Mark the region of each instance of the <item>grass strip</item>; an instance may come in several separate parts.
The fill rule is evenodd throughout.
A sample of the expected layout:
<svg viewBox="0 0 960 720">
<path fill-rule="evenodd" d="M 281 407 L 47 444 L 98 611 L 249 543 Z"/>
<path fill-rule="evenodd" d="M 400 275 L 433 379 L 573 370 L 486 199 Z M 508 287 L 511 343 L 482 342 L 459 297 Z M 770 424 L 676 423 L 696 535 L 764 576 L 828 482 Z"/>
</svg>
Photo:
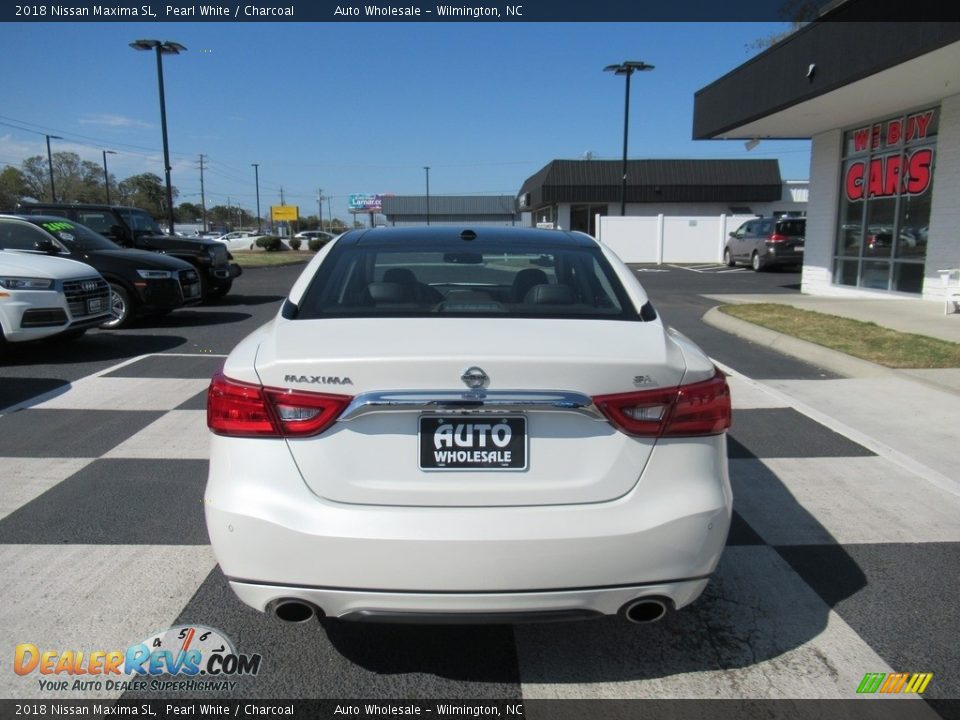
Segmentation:
<svg viewBox="0 0 960 720">
<path fill-rule="evenodd" d="M 296 251 L 291 250 L 274 252 L 258 251 L 231 251 L 235 261 L 242 267 L 246 268 L 294 264 L 307 262 L 314 257 L 315 253 L 308 251 Z"/>
<path fill-rule="evenodd" d="M 722 305 L 719 311 L 747 322 L 891 368 L 913 368 L 924 369 L 960 367 L 960 344 L 888 329 L 871 322 L 864 322 L 795 308 L 788 305 L 772 303 Z"/>
</svg>

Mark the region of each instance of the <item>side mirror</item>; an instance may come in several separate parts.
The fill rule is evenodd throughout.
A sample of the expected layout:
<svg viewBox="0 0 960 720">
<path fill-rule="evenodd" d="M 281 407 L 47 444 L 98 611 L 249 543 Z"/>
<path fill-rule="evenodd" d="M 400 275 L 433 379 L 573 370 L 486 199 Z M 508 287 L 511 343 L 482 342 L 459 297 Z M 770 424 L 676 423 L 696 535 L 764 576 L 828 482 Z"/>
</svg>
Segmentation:
<svg viewBox="0 0 960 720">
<path fill-rule="evenodd" d="M 727 234 L 732 238 L 736 238 L 737 237 L 736 232 L 737 231 L 731 231 Z"/>
<path fill-rule="evenodd" d="M 35 250 L 51 255 L 55 255 L 60 254 L 60 248 L 51 240 L 42 239 L 37 241 L 35 244 Z"/>
<path fill-rule="evenodd" d="M 115 224 L 110 227 L 110 229 L 104 234 L 109 238 L 121 245 L 129 245 L 129 238 L 125 229 L 121 225 Z"/>
</svg>

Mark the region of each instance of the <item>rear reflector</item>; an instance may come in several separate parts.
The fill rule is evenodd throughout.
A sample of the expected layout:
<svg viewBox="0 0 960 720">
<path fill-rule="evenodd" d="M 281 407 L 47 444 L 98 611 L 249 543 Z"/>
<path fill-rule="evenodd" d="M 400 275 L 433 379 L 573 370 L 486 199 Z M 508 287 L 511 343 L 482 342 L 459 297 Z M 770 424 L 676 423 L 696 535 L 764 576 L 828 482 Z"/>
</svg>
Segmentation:
<svg viewBox="0 0 960 720">
<path fill-rule="evenodd" d="M 214 376 L 208 389 L 207 424 L 211 431 L 218 435 L 231 436 L 288 437 L 304 437 L 318 434 L 329 428 L 350 402 L 349 396 L 301 392 L 271 388 L 235 381 L 218 372 Z"/>
<path fill-rule="evenodd" d="M 592 400 L 612 424 L 628 434 L 643 437 L 681 437 L 715 435 L 729 429 L 731 421 L 731 406 L 729 390 L 723 373 L 717 370 L 713 378 L 705 381 L 667 389 L 661 389 L 597 396 Z"/>
</svg>

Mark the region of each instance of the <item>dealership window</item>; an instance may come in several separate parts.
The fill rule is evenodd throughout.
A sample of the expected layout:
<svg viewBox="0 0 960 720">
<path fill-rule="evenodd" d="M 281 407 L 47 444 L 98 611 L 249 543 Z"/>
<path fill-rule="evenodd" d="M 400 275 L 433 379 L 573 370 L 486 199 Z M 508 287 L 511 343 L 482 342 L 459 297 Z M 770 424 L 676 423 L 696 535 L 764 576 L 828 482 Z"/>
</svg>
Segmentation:
<svg viewBox="0 0 960 720">
<path fill-rule="evenodd" d="M 917 294 L 922 292 L 932 192 L 939 111 L 933 108 L 891 117 L 849 130 L 844 135 L 839 217 L 834 249 L 834 284 Z"/>
<path fill-rule="evenodd" d="M 584 232 L 594 237 L 597 235 L 596 221 L 596 215 L 606 216 L 608 209 L 607 204 L 595 204 L 593 205 L 572 205 L 570 216 L 570 229 L 574 231 Z"/>
<path fill-rule="evenodd" d="M 545 228 L 552 229 L 555 227 L 556 219 L 556 210 L 555 206 L 547 206 L 537 210 L 534 214 L 534 226 L 538 228 Z"/>
</svg>

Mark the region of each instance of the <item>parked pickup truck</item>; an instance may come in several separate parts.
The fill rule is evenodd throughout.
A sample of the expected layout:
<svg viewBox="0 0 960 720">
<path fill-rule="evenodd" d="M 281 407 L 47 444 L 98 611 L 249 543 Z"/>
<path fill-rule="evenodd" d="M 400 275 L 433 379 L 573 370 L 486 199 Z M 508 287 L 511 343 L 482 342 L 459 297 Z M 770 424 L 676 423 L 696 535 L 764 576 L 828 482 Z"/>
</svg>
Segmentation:
<svg viewBox="0 0 960 720">
<path fill-rule="evenodd" d="M 85 226 L 125 247 L 159 252 L 187 261 L 196 268 L 200 277 L 203 297 L 208 298 L 222 297 L 230 291 L 234 279 L 242 273 L 240 266 L 232 262 L 232 256 L 223 243 L 211 240 L 187 238 L 165 234 L 150 214 L 138 208 L 102 204 L 28 203 L 18 204 L 16 212 L 20 214 L 47 215 L 61 216 Z"/>
</svg>

